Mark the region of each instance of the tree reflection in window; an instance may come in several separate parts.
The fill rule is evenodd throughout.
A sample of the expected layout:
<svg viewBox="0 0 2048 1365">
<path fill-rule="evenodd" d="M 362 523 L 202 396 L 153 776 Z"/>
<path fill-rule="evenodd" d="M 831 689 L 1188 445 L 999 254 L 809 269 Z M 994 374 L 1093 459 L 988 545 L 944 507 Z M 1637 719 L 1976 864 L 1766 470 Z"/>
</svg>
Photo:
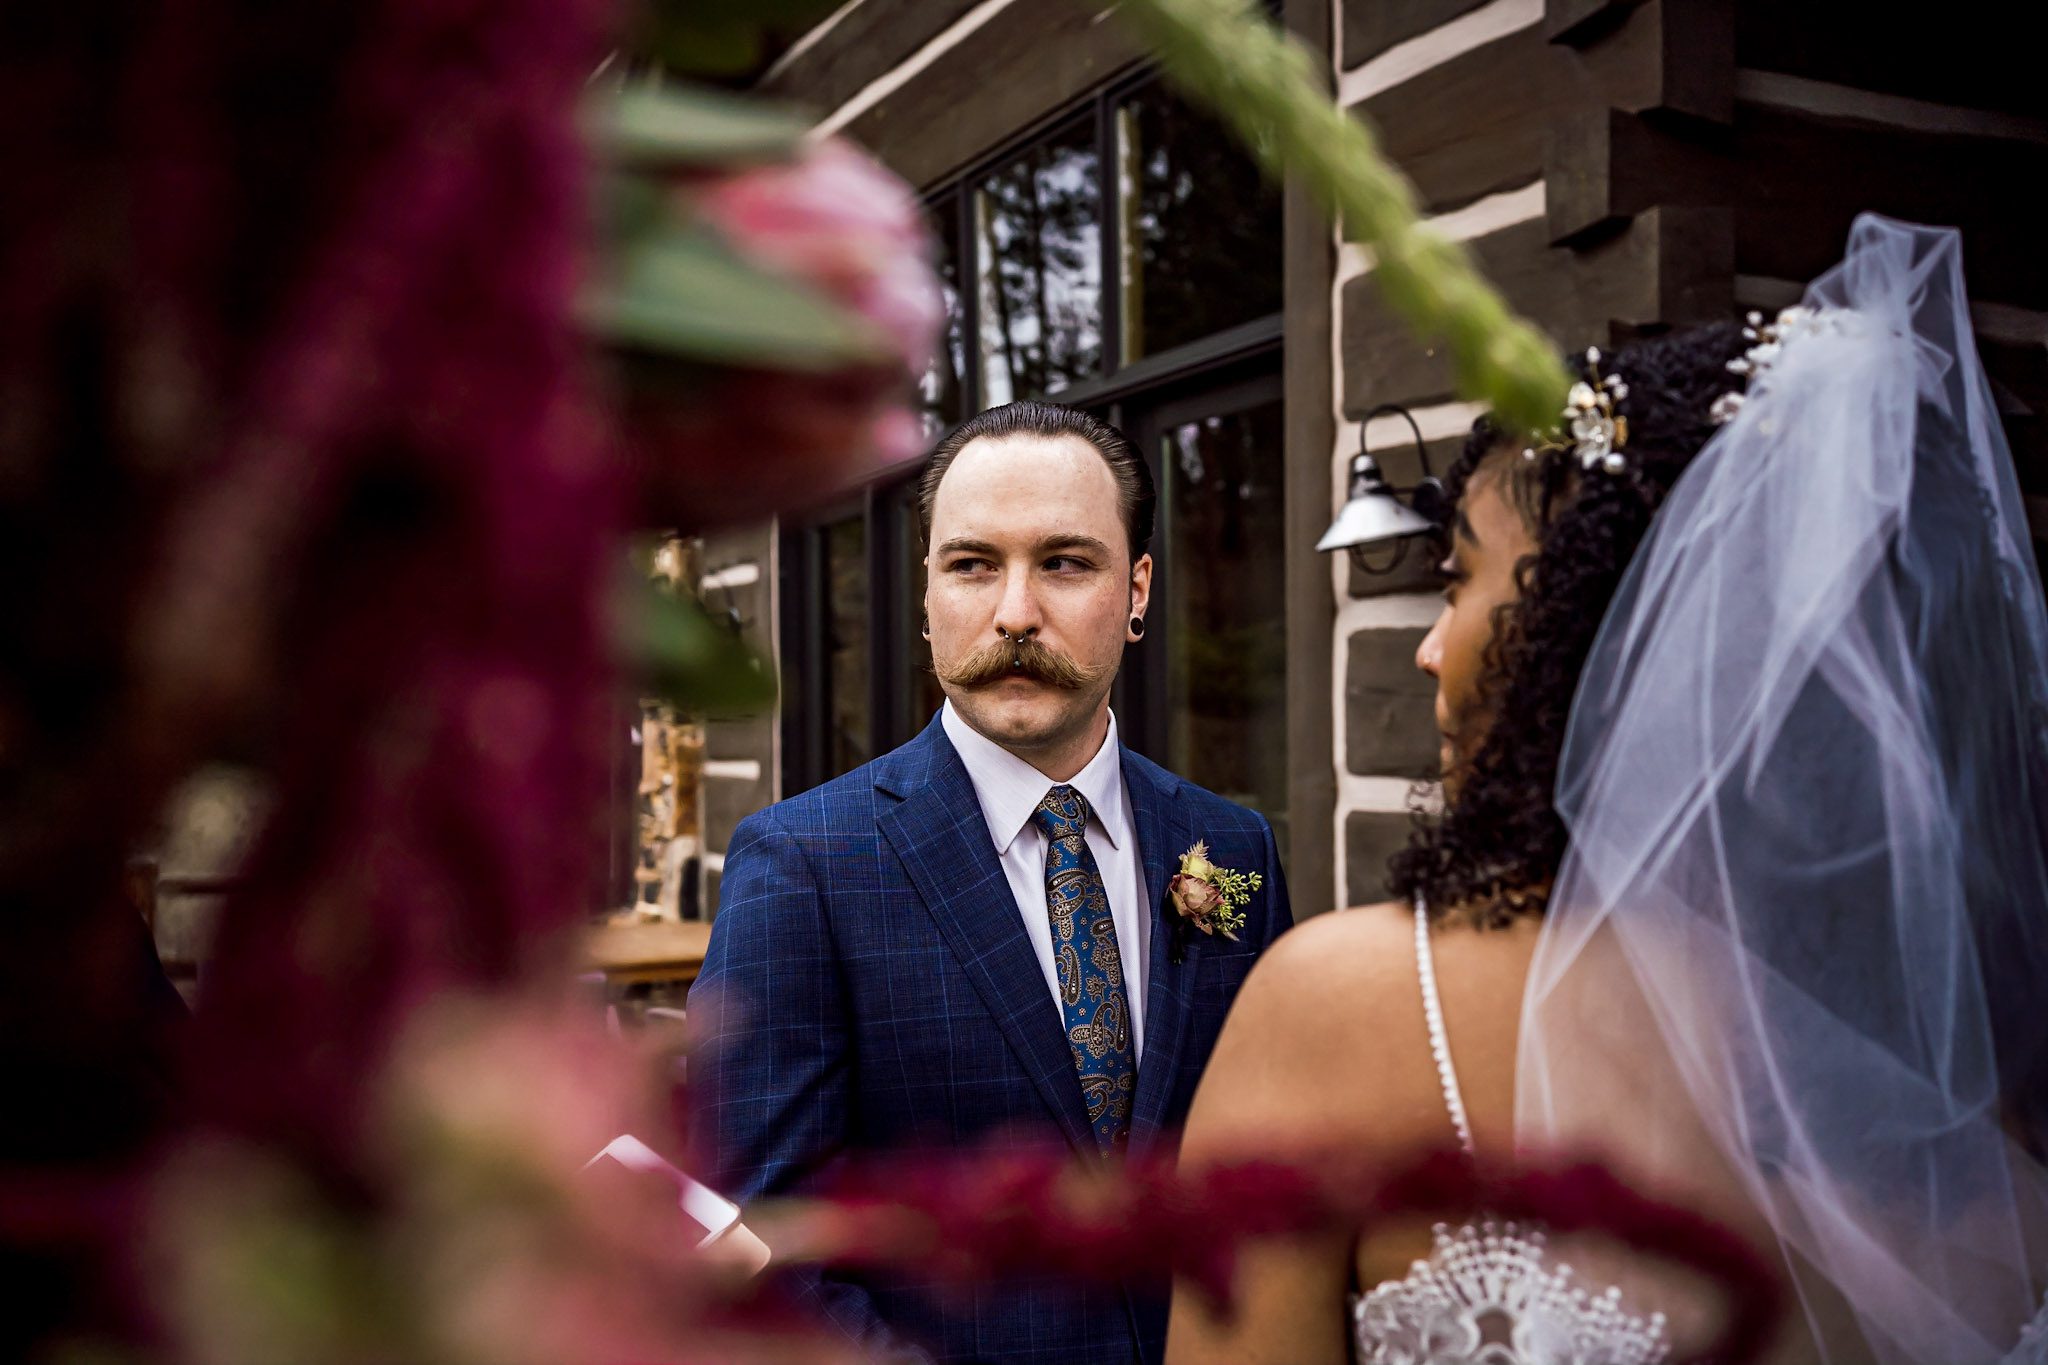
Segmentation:
<svg viewBox="0 0 2048 1365">
<path fill-rule="evenodd" d="M 957 197 L 950 196 L 931 206 L 930 215 L 936 249 L 936 265 L 946 310 L 946 328 L 933 357 L 933 362 L 919 382 L 920 396 L 928 435 L 934 437 L 966 416 L 967 338 L 965 334 L 958 258 Z"/>
<path fill-rule="evenodd" d="M 992 406 L 1018 398 L 1053 394 L 1098 372 L 1101 361 L 1101 206 L 1099 157 L 1091 123 L 1085 120 L 1067 126 L 984 179 L 976 188 L 973 203 L 977 248 L 983 406 Z"/>
<path fill-rule="evenodd" d="M 1281 196 L 1233 136 L 1156 83 L 1139 91 L 1116 108 L 1122 331 L 1118 359 L 1126 365 L 1281 310 L 1283 261 Z"/>
</svg>

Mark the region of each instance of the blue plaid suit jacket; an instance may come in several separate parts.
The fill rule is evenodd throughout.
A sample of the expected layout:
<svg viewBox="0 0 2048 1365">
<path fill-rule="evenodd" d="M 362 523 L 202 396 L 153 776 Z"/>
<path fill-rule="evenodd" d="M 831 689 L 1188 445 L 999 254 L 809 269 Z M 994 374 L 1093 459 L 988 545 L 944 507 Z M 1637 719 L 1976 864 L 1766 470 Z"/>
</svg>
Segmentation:
<svg viewBox="0 0 2048 1365">
<path fill-rule="evenodd" d="M 701 1039 L 691 1064 L 690 1128 L 694 1146 L 722 1189 L 740 1202 L 804 1191 L 846 1156 L 912 1146 L 975 1147 L 1062 1140 L 1099 1161 L 1060 1017 L 1026 935 L 965 768 L 936 719 L 917 739 L 859 770 L 746 818 L 730 843 L 708 957 L 689 1004 Z M 1231 1001 L 1259 951 L 1292 922 L 1271 828 L 1262 817 L 1186 782 L 1126 749 L 1121 760 L 1154 916 L 1143 1050 L 1131 1126 L 1134 1153 L 1174 1143 Z M 901 1279 L 836 1274 L 791 1280 L 806 1305 L 876 1358 L 1054 1365 L 1157 1363 L 1164 1351 L 1166 1287 L 1162 1282 L 1083 1288 L 1054 1282 L 1010 1283 L 941 1296 Z M 1189 934 L 1183 962 L 1171 963 L 1173 913 L 1163 894 L 1181 851 L 1205 839 L 1217 864 L 1265 876 L 1238 942 Z"/>
</svg>

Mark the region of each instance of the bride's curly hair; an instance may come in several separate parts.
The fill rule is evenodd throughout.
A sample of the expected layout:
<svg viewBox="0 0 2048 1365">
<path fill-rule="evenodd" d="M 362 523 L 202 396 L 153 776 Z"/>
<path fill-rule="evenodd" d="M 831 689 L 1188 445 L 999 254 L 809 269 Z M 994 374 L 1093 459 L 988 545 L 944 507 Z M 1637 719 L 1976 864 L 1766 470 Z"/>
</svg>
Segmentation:
<svg viewBox="0 0 2048 1365">
<path fill-rule="evenodd" d="M 1568 839 L 1553 802 L 1558 762 L 1578 681 L 1609 603 L 1663 499 L 1715 430 L 1708 412 L 1715 398 L 1740 384 L 1725 366 L 1747 346 L 1737 323 L 1695 327 L 1628 344 L 1601 358 L 1600 372 L 1621 375 L 1628 393 L 1615 407 L 1628 424 L 1623 474 L 1585 473 L 1569 450 L 1523 459 L 1522 446 L 1482 417 L 1445 480 L 1448 497 L 1455 502 L 1482 471 L 1501 480 L 1502 492 L 1538 546 L 1516 566 L 1520 597 L 1497 610 L 1475 706 L 1492 721 L 1455 776 L 1441 815 L 1417 812 L 1409 843 L 1389 862 L 1389 887 L 1404 899 L 1421 894 L 1434 917 L 1453 912 L 1496 927 L 1519 913 L 1541 913 Z"/>
</svg>

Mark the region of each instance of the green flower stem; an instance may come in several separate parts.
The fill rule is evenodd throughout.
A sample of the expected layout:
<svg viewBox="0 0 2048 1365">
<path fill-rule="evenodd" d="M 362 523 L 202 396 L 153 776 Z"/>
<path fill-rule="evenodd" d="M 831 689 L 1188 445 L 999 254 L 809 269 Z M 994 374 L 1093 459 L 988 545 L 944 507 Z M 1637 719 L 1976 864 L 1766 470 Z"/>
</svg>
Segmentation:
<svg viewBox="0 0 2048 1365">
<path fill-rule="evenodd" d="M 1371 130 L 1324 95 L 1310 54 L 1291 36 L 1277 30 L 1245 0 L 1121 0 L 1119 11 L 1158 60 L 1170 80 L 1229 124 L 1276 181 L 1290 172 L 1376 256 L 1375 277 L 1386 300 L 1428 342 L 1441 342 L 1451 357 L 1458 392 L 1489 405 L 1499 421 L 1521 432 L 1540 432 L 1556 427 L 1570 381 L 1554 346 L 1541 332 L 1515 314 L 1482 277 L 1465 249 L 1422 226 L 1413 185 L 1382 154 Z"/>
</svg>

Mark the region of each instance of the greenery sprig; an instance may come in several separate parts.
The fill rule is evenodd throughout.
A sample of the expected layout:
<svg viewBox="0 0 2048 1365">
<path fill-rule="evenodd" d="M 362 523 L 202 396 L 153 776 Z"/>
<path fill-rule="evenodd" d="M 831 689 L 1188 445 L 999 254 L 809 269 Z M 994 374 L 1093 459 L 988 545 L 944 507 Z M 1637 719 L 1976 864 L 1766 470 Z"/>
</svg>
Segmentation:
<svg viewBox="0 0 2048 1365">
<path fill-rule="evenodd" d="M 1222 895 L 1222 904 L 1217 913 L 1217 928 L 1228 935 L 1233 935 L 1246 924 L 1242 908 L 1249 903 L 1252 893 L 1262 887 L 1263 875 L 1257 872 L 1246 873 L 1218 868 L 1212 880 Z"/>
</svg>

